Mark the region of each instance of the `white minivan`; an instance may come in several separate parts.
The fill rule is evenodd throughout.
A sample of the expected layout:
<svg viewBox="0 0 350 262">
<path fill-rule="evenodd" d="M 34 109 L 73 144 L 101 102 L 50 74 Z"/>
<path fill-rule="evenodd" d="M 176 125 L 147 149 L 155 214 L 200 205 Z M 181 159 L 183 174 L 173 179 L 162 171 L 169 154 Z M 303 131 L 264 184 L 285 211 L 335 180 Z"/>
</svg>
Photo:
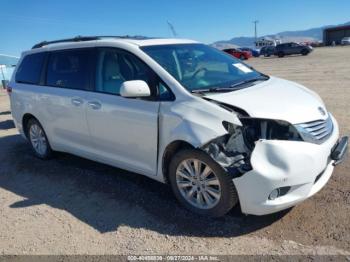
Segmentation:
<svg viewBox="0 0 350 262">
<path fill-rule="evenodd" d="M 191 40 L 171 39 L 156 39 L 136 37 L 76 37 L 76 38 L 40 43 L 23 53 L 8 88 L 14 122 L 19 131 L 29 142 L 36 156 L 42 159 L 48 159 L 54 151 L 66 152 L 103 163 L 129 170 L 169 184 L 178 200 L 187 208 L 202 215 L 222 216 L 239 203 L 243 213 L 259 215 L 268 214 L 291 207 L 318 192 L 329 181 L 335 165 L 342 161 L 347 150 L 348 137 L 339 138 L 338 124 L 317 94 L 296 83 L 263 74 L 229 55 L 206 45 Z"/>
</svg>

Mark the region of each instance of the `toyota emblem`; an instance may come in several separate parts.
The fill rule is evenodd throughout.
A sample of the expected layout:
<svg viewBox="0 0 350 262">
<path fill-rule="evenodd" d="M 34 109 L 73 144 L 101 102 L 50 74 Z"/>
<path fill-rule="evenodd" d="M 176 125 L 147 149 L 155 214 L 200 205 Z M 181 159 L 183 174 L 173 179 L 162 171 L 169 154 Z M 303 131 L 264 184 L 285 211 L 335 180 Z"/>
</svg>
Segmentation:
<svg viewBox="0 0 350 262">
<path fill-rule="evenodd" d="M 325 110 L 321 107 L 318 107 L 318 111 L 320 112 L 322 116 L 325 116 L 326 114 Z"/>
</svg>

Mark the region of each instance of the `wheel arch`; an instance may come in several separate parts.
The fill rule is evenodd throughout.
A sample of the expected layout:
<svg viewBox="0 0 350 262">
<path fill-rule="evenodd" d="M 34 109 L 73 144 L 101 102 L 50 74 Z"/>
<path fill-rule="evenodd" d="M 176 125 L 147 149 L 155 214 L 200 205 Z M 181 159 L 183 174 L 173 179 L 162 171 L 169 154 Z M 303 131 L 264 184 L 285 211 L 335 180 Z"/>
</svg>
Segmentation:
<svg viewBox="0 0 350 262">
<path fill-rule="evenodd" d="M 170 162 L 173 156 L 178 152 L 183 149 L 193 149 L 195 148 L 193 145 L 186 141 L 182 140 L 176 140 L 167 145 L 163 153 L 162 160 L 162 170 L 164 177 L 165 182 L 168 183 L 169 179 L 169 170 Z"/>
<path fill-rule="evenodd" d="M 41 124 L 40 122 L 33 114 L 29 113 L 25 113 L 22 118 L 22 126 L 24 135 L 28 138 L 28 133 L 27 126 L 28 122 L 30 119 L 34 119 L 36 120 Z"/>
</svg>

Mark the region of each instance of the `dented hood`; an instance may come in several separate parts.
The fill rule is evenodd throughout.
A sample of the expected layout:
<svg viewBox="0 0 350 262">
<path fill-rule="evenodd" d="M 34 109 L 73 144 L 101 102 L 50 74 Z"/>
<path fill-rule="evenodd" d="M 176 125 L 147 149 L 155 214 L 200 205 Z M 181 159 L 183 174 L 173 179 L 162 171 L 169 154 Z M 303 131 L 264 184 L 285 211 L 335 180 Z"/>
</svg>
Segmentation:
<svg viewBox="0 0 350 262">
<path fill-rule="evenodd" d="M 328 112 L 324 116 L 320 111 L 320 107 L 326 112 L 327 112 L 321 99 L 316 93 L 296 83 L 289 81 L 273 77 L 268 80 L 249 87 L 236 91 L 225 93 L 210 93 L 206 95 L 207 98 L 229 105 L 231 105 L 242 109 L 248 113 L 251 117 L 283 120 L 293 124 L 302 123 L 322 119 L 326 119 L 328 116 Z"/>
</svg>

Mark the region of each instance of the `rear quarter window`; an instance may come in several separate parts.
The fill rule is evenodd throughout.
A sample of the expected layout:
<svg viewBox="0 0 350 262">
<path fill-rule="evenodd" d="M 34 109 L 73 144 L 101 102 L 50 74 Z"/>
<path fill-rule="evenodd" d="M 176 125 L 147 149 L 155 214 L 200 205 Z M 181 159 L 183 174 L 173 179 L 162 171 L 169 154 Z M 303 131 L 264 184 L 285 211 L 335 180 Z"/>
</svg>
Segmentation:
<svg viewBox="0 0 350 262">
<path fill-rule="evenodd" d="M 42 52 L 43 53 L 40 53 L 30 54 L 24 57 L 17 70 L 15 78 L 15 81 L 19 83 L 34 84 L 39 84 L 41 76 L 41 73 L 45 57 L 46 54 Z"/>
</svg>

